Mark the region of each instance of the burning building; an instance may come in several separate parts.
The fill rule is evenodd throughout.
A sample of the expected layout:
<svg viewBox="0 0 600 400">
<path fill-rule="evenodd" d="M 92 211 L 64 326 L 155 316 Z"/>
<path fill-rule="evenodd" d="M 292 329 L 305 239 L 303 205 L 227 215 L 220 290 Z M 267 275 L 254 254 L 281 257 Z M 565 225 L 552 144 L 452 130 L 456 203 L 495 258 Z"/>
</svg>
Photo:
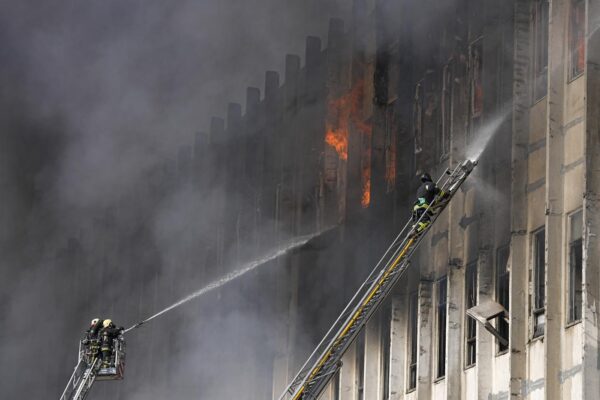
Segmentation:
<svg viewBox="0 0 600 400">
<path fill-rule="evenodd" d="M 91 394 L 127 398 L 137 395 L 160 398 L 213 398 L 277 399 L 410 215 L 421 171 L 437 176 L 466 159 L 479 159 L 479 165 L 425 237 L 409 269 L 348 350 L 321 399 L 597 399 L 600 395 L 597 307 L 600 292 L 598 232 L 599 151 L 600 63 L 599 0 L 432 1 L 353 0 L 351 20 L 331 19 L 325 44 L 317 37 L 307 37 L 303 56 L 286 55 L 283 78 L 276 71 L 266 71 L 264 88 L 248 87 L 244 104 L 230 103 L 225 118 L 216 117 L 172 158 L 153 163 L 123 197 L 97 211 L 54 249 L 44 276 L 59 275 L 79 302 L 72 306 L 65 291 L 57 290 L 52 301 L 71 312 L 60 328 L 72 332 L 82 327 L 75 315 L 95 312 L 93 291 L 115 277 L 127 282 L 127 290 L 103 289 L 115 319 L 136 321 L 290 238 L 316 232 L 324 233 L 298 250 L 208 295 L 187 314 L 170 314 L 142 340 L 130 340 L 127 379 L 120 385 L 97 389 Z M 53 361 L 40 366 L 49 380 L 63 381 Z M 0 148 L 5 163 L 14 162 L 9 151 Z M 71 365 L 64 355 L 50 358 L 60 364 Z M 2 225 L 3 238 L 9 236 L 11 221 Z M 235 311 L 222 311 L 223 304 L 235 306 Z M 6 359 L 15 361 L 21 356 L 10 353 Z M 503 313 L 486 313 L 491 307 Z"/>
<path fill-rule="evenodd" d="M 599 4 L 580 0 L 491 2 L 460 0 L 449 2 L 354 2 L 352 22 L 345 28 L 341 20 L 332 20 L 326 50 L 316 38 L 308 38 L 304 68 L 297 57 L 288 57 L 284 84 L 280 86 L 275 74 L 267 74 L 265 99 L 258 106 L 264 111 L 265 126 L 256 140 L 277 143 L 274 154 L 264 154 L 261 203 L 252 205 L 279 230 L 296 234 L 337 224 L 334 241 L 339 253 L 324 270 L 316 272 L 307 267 L 314 254 L 301 252 L 285 262 L 287 274 L 281 298 L 287 322 L 279 334 L 281 347 L 273 358 L 272 383 L 267 397 L 277 398 L 327 326 L 386 244 L 409 216 L 420 170 L 441 175 L 445 169 L 466 158 L 481 160 L 475 176 L 462 189 L 428 235 L 413 262 L 412 268 L 344 356 L 343 364 L 322 398 L 343 399 L 598 398 L 598 330 L 595 313 L 599 288 L 594 239 L 598 224 L 596 213 L 598 127 L 594 115 L 598 106 Z M 325 295 L 316 293 L 312 283 L 333 275 L 344 283 Z M 309 125 L 295 123 L 299 115 L 308 115 Z M 486 313 L 490 306 L 499 307 L 506 314 Z M 352 261 L 358 242 L 365 253 Z M 308 339 L 297 339 L 308 330 Z"/>
</svg>

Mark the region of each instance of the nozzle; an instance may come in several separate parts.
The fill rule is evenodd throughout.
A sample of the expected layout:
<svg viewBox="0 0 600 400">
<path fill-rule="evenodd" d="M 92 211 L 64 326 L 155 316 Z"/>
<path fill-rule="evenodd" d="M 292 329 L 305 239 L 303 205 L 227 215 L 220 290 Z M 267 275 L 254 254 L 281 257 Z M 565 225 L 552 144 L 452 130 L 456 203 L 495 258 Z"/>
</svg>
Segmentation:
<svg viewBox="0 0 600 400">
<path fill-rule="evenodd" d="M 462 169 L 467 172 L 470 173 L 477 164 L 479 162 L 476 160 L 473 161 L 466 159 L 461 166 Z"/>
</svg>

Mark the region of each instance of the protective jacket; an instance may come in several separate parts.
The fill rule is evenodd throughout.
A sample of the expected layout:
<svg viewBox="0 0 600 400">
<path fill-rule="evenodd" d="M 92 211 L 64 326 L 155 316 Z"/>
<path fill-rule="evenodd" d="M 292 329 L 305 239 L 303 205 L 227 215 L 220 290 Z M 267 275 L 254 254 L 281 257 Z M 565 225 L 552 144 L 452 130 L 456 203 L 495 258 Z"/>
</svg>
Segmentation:
<svg viewBox="0 0 600 400">
<path fill-rule="evenodd" d="M 89 340 L 97 339 L 98 337 L 99 332 L 102 327 L 103 320 L 99 320 L 98 322 L 89 328 L 86 332 L 86 338 Z"/>
<path fill-rule="evenodd" d="M 425 204 L 428 205 L 433 201 L 435 197 L 440 191 L 440 190 L 435 183 L 430 181 L 426 181 L 421 184 L 417 191 L 417 203 L 421 205 Z"/>
</svg>

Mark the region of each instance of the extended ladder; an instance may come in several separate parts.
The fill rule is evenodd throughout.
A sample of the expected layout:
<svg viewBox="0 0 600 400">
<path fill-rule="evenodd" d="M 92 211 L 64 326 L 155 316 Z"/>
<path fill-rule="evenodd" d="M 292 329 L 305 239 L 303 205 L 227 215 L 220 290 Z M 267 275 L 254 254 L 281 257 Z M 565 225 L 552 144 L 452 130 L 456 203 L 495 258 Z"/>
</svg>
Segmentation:
<svg viewBox="0 0 600 400">
<path fill-rule="evenodd" d="M 125 342 L 123 336 L 119 335 L 113 342 L 111 362 L 107 365 L 103 365 L 99 357 L 90 355 L 89 350 L 81 341 L 79 345 L 79 351 L 78 362 L 59 400 L 84 400 L 89 392 L 95 381 L 112 380 L 120 380 L 124 378 L 125 356 Z"/>
<path fill-rule="evenodd" d="M 425 212 L 431 212 L 430 223 L 424 230 L 417 232 L 415 221 L 409 220 L 402 230 L 389 247 L 366 280 L 358 290 L 293 380 L 278 400 L 316 400 L 327 384 L 340 368 L 342 357 L 357 335 L 409 266 L 410 258 L 427 232 L 461 185 L 470 174 L 477 162 L 466 160 L 452 170 L 448 170 L 438 181 L 441 192 L 433 201 Z"/>
<path fill-rule="evenodd" d="M 60 400 L 84 400 L 96 379 L 96 366 L 100 359 L 95 358 L 91 365 L 88 365 L 82 357 L 80 359 L 63 393 L 60 398 Z"/>
</svg>

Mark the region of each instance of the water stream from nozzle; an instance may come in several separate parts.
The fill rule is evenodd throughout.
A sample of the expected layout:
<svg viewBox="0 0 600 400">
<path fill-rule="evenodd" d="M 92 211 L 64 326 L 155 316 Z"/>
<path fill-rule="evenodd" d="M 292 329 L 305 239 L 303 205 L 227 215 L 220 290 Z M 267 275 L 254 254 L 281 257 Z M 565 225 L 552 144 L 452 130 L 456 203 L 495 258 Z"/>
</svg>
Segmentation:
<svg viewBox="0 0 600 400">
<path fill-rule="evenodd" d="M 483 152 L 487 147 L 493 138 L 500 130 L 500 128 L 510 114 L 511 108 L 509 107 L 503 107 L 504 111 L 494 116 L 490 119 L 480 128 L 473 134 L 474 140 L 467 146 L 466 158 L 474 161 L 479 160 L 479 158 Z"/>
<path fill-rule="evenodd" d="M 284 255 L 292 250 L 302 246 L 310 240 L 324 232 L 324 231 L 296 238 L 283 245 L 260 258 L 245 264 L 240 268 L 231 272 L 219 279 L 210 283 L 151 316 L 143 320 L 124 330 L 125 333 L 137 328 L 150 321 L 198 297 L 204 294 L 220 287 L 231 281 L 236 279 L 260 266 L 281 256 Z"/>
</svg>

